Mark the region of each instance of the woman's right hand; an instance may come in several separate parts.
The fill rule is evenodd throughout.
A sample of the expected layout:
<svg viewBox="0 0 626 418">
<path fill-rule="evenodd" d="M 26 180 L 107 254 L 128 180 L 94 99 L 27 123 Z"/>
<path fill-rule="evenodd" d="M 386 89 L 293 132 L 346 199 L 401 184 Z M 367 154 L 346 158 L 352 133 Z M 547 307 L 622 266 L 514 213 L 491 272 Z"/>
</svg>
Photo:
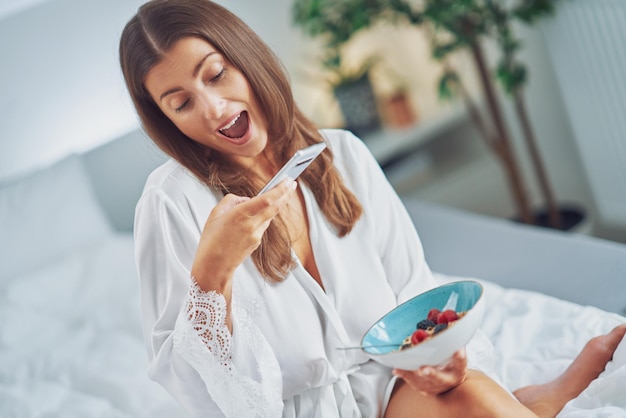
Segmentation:
<svg viewBox="0 0 626 418">
<path fill-rule="evenodd" d="M 230 298 L 232 277 L 236 268 L 260 245 L 262 236 L 274 218 L 286 204 L 297 185 L 295 181 L 287 179 L 278 186 L 259 196 L 251 198 L 228 194 L 213 208 L 206 222 L 202 232 L 191 271 L 192 275 L 202 290 L 207 291 L 213 290 L 224 295 L 228 302 Z"/>
<path fill-rule="evenodd" d="M 465 380 L 467 373 L 467 355 L 464 347 L 453 354 L 452 358 L 443 365 L 435 366 L 423 366 L 414 371 L 394 369 L 393 374 L 403 379 L 405 383 L 412 387 L 413 389 L 429 395 L 437 395 L 448 391 L 458 386 Z"/>
</svg>

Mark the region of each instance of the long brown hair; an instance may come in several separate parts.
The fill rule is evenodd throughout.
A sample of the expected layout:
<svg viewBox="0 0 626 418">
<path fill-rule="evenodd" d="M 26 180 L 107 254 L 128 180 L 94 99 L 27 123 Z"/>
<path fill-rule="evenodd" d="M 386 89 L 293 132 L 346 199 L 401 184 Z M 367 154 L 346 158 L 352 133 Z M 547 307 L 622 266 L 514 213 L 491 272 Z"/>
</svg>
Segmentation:
<svg viewBox="0 0 626 418">
<path fill-rule="evenodd" d="M 149 71 L 162 60 L 164 54 L 180 39 L 191 36 L 206 40 L 246 77 L 264 114 L 268 129 L 269 145 L 281 165 L 298 149 L 324 140 L 318 130 L 300 111 L 294 101 L 288 78 L 280 62 L 270 49 L 245 23 L 222 6 L 207 0 L 151 0 L 140 7 L 137 13 L 125 26 L 120 41 L 120 61 L 126 84 L 144 128 L 157 146 L 192 172 L 210 187 L 224 194 L 231 193 L 244 196 L 254 196 L 263 185 L 259 176 L 232 161 L 229 157 L 194 141 L 182 133 L 159 108 L 143 85 Z M 362 213 L 362 207 L 354 195 L 346 188 L 333 164 L 333 153 L 327 148 L 301 176 L 300 180 L 311 189 L 325 217 L 335 228 L 340 237 L 348 234 Z M 281 218 L 276 218 L 270 225 L 252 256 L 254 263 L 264 277 L 272 281 L 281 281 L 293 266 L 289 231 Z"/>
</svg>

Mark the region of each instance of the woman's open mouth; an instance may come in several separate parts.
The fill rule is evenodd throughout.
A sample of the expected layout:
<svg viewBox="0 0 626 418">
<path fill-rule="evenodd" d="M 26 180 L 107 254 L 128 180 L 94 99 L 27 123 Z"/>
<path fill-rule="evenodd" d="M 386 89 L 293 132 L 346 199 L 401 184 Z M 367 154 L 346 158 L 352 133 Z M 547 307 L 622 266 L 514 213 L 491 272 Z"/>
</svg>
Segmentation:
<svg viewBox="0 0 626 418">
<path fill-rule="evenodd" d="M 249 119 L 247 111 L 242 111 L 238 116 L 225 126 L 218 130 L 221 134 L 231 139 L 240 139 L 248 132 L 249 128 Z"/>
</svg>

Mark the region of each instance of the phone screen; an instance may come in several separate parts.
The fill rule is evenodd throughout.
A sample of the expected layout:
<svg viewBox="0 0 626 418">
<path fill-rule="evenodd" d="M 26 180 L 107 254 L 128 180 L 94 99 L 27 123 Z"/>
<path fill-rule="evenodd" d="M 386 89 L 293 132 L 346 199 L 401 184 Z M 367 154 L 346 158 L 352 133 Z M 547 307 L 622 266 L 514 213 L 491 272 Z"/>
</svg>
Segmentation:
<svg viewBox="0 0 626 418">
<path fill-rule="evenodd" d="M 310 164 L 326 147 L 326 143 L 319 143 L 297 151 L 292 157 L 263 188 L 259 193 L 259 195 L 270 190 L 277 185 L 281 183 L 284 179 L 289 178 L 295 180 Z"/>
</svg>

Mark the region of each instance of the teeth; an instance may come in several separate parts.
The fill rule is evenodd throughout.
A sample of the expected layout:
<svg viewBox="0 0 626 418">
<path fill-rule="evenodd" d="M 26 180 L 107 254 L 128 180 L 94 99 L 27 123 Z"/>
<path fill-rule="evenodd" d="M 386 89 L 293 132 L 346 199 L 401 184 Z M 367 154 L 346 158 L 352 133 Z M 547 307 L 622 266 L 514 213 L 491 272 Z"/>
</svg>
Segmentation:
<svg viewBox="0 0 626 418">
<path fill-rule="evenodd" d="M 239 118 L 241 114 L 239 114 L 236 118 L 232 120 L 229 124 L 220 129 L 222 132 L 229 129 L 230 128 L 236 123 Z"/>
</svg>

